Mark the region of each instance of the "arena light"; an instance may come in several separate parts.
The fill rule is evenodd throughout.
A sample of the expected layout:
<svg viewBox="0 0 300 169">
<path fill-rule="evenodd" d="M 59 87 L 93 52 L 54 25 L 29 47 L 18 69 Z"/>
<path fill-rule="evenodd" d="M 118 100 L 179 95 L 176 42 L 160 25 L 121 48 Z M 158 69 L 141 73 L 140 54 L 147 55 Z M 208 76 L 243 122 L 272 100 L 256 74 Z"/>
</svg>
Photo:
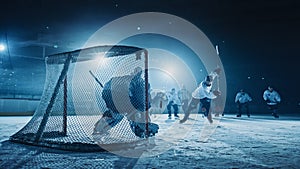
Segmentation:
<svg viewBox="0 0 300 169">
<path fill-rule="evenodd" d="M 0 44 L 0 51 L 4 51 L 6 47 L 5 46 L 4 44 Z"/>
</svg>

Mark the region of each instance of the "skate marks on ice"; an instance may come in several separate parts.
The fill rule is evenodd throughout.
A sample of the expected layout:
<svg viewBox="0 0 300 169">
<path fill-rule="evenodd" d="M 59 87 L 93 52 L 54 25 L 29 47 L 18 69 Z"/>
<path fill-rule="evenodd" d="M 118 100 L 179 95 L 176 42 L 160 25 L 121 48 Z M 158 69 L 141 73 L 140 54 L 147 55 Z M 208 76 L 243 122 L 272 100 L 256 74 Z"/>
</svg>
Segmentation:
<svg viewBox="0 0 300 169">
<path fill-rule="evenodd" d="M 209 138 L 214 134 L 217 128 L 221 128 L 220 123 L 221 117 L 214 117 L 213 119 L 213 123 L 208 122 L 208 121 L 205 117 L 205 120 L 200 133 L 199 142 L 203 142 L 204 143 L 208 142 Z"/>
<path fill-rule="evenodd" d="M 126 158 L 115 155 L 111 153 L 100 152 L 94 153 L 80 153 L 54 150 L 45 148 L 30 146 L 7 142 L 2 142 L 2 146 L 0 146 L 0 168 L 98 168 L 132 168 L 136 169 L 151 168 L 187 168 L 218 168 L 299 168 L 300 160 L 300 124 L 299 120 L 274 120 L 270 118 L 267 120 L 240 120 L 234 119 L 232 115 L 227 115 L 221 119 L 221 128 L 217 128 L 214 134 L 211 135 L 208 143 L 198 142 L 203 125 L 206 119 L 200 117 L 197 124 L 193 124 L 188 120 L 183 126 L 193 129 L 183 138 L 177 141 L 172 144 L 164 140 L 165 137 L 170 137 L 166 140 L 172 140 L 171 135 L 165 136 L 161 133 L 155 143 L 157 147 L 155 150 L 158 155 L 146 158 Z M 160 116 L 154 120 L 161 120 L 160 126 L 172 127 L 164 122 L 166 116 Z M 166 152 L 159 151 L 159 147 L 163 147 L 160 142 L 170 147 Z M 6 124 L 2 127 L 9 127 Z M 167 129 L 164 129 L 164 135 Z"/>
<path fill-rule="evenodd" d="M 153 154 L 151 158 L 140 158 L 134 168 L 147 168 L 144 166 L 150 166 L 153 168 L 172 168 L 176 166 L 175 168 L 193 168 L 192 166 L 199 168 L 209 168 L 217 165 L 221 168 L 220 166 L 227 166 L 230 161 L 232 162 L 230 154 L 235 155 L 238 159 L 242 156 L 248 158 L 246 153 L 236 147 L 226 143 L 227 142 L 221 142 L 215 139 L 216 135 L 213 134 L 216 130 L 215 126 L 219 126 L 220 118 L 214 119 L 215 125 L 208 123 L 207 119 L 200 116 L 198 118 L 194 118 L 197 123 L 193 123 L 189 119 L 184 125 L 174 126 L 174 128 L 178 127 L 183 126 L 183 128 L 179 128 L 178 133 L 174 132 L 173 135 L 163 135 L 163 138 L 156 138 L 157 149 L 162 149 L 163 147 L 166 151 L 162 153 Z M 180 133 L 184 128 L 190 128 L 189 132 L 185 133 L 185 137 L 179 137 L 175 135 Z M 251 166 L 256 166 L 255 163 L 262 163 L 253 158 L 246 162 Z M 209 144 L 202 140 L 208 141 L 209 139 Z M 201 130 L 209 130 L 206 132 Z M 200 139 L 198 138 L 200 133 Z M 216 155 L 219 158 L 215 158 Z M 217 154 L 220 153 L 219 157 Z M 224 162 L 224 165 L 221 164 Z M 172 129 L 171 127 L 168 129 Z"/>
<path fill-rule="evenodd" d="M 13 168 L 79 168 L 132 168 L 136 164 L 137 160 L 136 158 L 128 158 L 116 155 L 112 153 L 108 152 L 83 152 L 85 153 L 78 152 L 66 151 L 49 148 L 42 147 L 38 146 L 33 146 L 22 144 L 15 143 L 8 140 L 9 136 L 13 134 L 24 126 L 32 118 L 28 116 L 29 117 L 0 117 L 0 136 L 1 140 L 0 147 L 0 168 L 10 169 Z"/>
<path fill-rule="evenodd" d="M 21 129 L 30 121 L 31 117 L 32 116 L 0 116 L 0 145 L 1 147 L 1 142 L 6 140 L 17 131 L 18 131 Z"/>
<path fill-rule="evenodd" d="M 160 130 L 155 136 L 154 143 L 155 144 L 153 148 L 148 151 L 143 153 L 144 154 L 140 157 L 149 157 L 156 156 L 160 154 L 162 154 L 168 151 L 177 145 L 182 144 L 182 141 L 185 140 L 194 128 L 193 127 L 197 121 L 201 120 L 201 117 L 197 114 L 194 118 L 197 120 L 189 121 L 188 121 L 183 125 L 179 123 L 179 119 L 167 119 L 167 121 L 164 117 L 164 113 L 163 115 L 153 115 L 151 118 L 152 122 L 159 124 Z"/>
<path fill-rule="evenodd" d="M 215 133 L 216 129 L 220 127 L 219 125 L 221 117 L 213 117 L 213 123 L 209 123 L 207 119 L 202 117 L 200 114 L 191 114 L 191 116 L 187 122 L 183 124 L 179 123 L 179 120 L 175 120 L 171 119 L 166 120 L 162 118 L 162 115 L 157 115 L 152 117 L 152 121 L 160 125 L 160 131 L 155 137 L 155 146 L 147 152 L 144 152 L 141 157 L 157 156 L 158 155 L 168 151 L 179 145 L 184 145 L 192 136 L 194 141 L 199 143 L 201 142 L 205 143 L 208 142 L 209 138 Z M 176 155 L 178 151 L 174 150 L 174 155 Z"/>
<path fill-rule="evenodd" d="M 247 167 L 256 165 L 260 168 L 298 168 L 299 164 L 299 160 L 290 160 L 293 159 L 300 159 L 300 151 L 299 146 L 300 136 L 300 130 L 295 129 L 300 127 L 300 124 L 298 120 L 274 120 L 270 117 L 269 119 L 264 116 L 258 116 L 259 120 L 239 120 L 226 118 L 226 120 L 222 121 L 222 129 L 217 131 L 213 137 L 218 141 L 227 144 L 234 149 L 230 151 L 226 148 L 223 149 L 231 156 L 231 161 L 235 160 L 240 163 L 239 166 L 249 163 Z M 241 151 L 240 156 L 234 152 Z"/>
<path fill-rule="evenodd" d="M 0 168 L 10 169 L 13 168 L 76 168 L 133 168 L 139 158 L 129 158 L 121 156 L 108 152 L 76 152 L 59 150 L 48 148 L 26 145 L 21 144 L 13 143 L 9 141 L 4 141 L 0 147 L 0 154 L 1 158 L 0 161 Z"/>
<path fill-rule="evenodd" d="M 187 134 L 185 138 L 180 140 L 171 146 L 169 150 L 154 157 L 148 158 L 140 158 L 134 168 L 136 169 L 145 168 L 174 168 L 197 168 L 299 168 L 300 150 L 300 130 L 296 130 L 300 127 L 299 121 L 286 120 L 280 121 L 271 119 L 262 121 L 240 120 L 233 119 L 231 120 L 221 118 L 221 128 L 217 127 L 214 134 L 210 136 L 207 143 L 199 142 L 199 134 L 204 126 L 197 126 Z M 201 118 L 198 124 L 203 125 L 206 119 Z M 187 126 L 192 127 L 187 120 Z"/>
</svg>

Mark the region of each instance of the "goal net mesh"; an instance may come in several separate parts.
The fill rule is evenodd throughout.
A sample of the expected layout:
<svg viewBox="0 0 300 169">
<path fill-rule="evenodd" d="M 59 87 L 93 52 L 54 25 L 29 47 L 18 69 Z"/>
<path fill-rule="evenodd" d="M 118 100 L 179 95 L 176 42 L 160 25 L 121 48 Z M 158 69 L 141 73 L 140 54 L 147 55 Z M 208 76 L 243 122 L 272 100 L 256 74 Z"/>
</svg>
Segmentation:
<svg viewBox="0 0 300 169">
<path fill-rule="evenodd" d="M 147 50 L 141 48 L 126 46 L 99 46 L 63 53 L 48 56 L 46 59 L 46 71 L 47 69 L 44 91 L 39 104 L 31 120 L 19 131 L 10 137 L 10 140 L 17 142 L 63 149 L 78 150 L 91 150 L 102 149 L 100 145 L 126 144 L 140 141 L 146 139 L 145 131 L 148 127 L 148 86 Z M 137 68 L 143 70 L 141 76 L 140 82 L 145 84 L 134 86 L 133 82 Z M 136 122 L 145 126 L 141 133 L 136 132 L 138 127 L 134 125 Z M 131 97 L 138 94 L 138 100 Z"/>
</svg>

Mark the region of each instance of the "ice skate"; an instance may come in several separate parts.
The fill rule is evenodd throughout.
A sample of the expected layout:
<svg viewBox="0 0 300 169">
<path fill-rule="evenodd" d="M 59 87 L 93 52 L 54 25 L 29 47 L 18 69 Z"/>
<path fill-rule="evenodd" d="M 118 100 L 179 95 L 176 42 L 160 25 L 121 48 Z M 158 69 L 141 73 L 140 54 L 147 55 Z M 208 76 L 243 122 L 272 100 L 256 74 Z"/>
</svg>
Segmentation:
<svg viewBox="0 0 300 169">
<path fill-rule="evenodd" d="M 275 118 L 279 118 L 279 115 L 275 113 L 272 113 L 272 116 Z"/>
<path fill-rule="evenodd" d="M 187 122 L 185 121 L 189 118 L 185 118 L 185 117 L 178 122 L 182 123 Z"/>
<path fill-rule="evenodd" d="M 209 113 L 207 117 L 208 120 L 211 125 L 213 122 L 211 113 Z"/>
<path fill-rule="evenodd" d="M 186 122 L 190 114 L 191 113 L 185 113 L 183 119 L 182 119 L 178 122 L 182 123 Z"/>
</svg>

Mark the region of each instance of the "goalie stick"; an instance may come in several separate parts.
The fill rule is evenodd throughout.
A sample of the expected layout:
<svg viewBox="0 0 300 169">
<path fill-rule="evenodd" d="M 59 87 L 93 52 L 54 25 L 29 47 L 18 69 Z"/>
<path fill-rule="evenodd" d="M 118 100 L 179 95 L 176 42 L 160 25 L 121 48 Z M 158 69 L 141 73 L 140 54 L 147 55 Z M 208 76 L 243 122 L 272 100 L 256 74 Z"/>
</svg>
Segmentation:
<svg viewBox="0 0 300 169">
<path fill-rule="evenodd" d="M 103 85 L 99 80 L 92 72 L 90 69 L 89 72 L 99 85 L 103 88 Z"/>
</svg>

